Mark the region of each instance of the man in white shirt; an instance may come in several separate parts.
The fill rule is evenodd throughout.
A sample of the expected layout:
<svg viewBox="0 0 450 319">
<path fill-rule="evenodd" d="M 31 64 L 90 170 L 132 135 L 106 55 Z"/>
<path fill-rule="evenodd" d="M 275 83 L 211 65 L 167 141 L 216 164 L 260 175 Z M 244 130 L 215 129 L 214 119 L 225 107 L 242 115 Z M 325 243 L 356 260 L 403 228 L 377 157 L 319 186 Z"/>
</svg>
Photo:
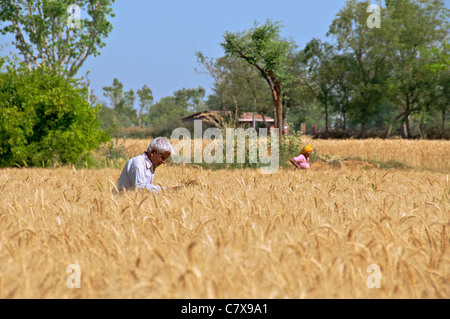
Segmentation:
<svg viewBox="0 0 450 319">
<path fill-rule="evenodd" d="M 145 189 L 152 191 L 161 191 L 161 187 L 153 184 L 154 177 L 156 168 L 162 164 L 164 164 L 174 150 L 168 139 L 164 137 L 158 137 L 151 142 L 146 152 L 129 160 L 125 166 L 118 180 L 118 189 L 120 193 L 124 190 Z"/>
</svg>

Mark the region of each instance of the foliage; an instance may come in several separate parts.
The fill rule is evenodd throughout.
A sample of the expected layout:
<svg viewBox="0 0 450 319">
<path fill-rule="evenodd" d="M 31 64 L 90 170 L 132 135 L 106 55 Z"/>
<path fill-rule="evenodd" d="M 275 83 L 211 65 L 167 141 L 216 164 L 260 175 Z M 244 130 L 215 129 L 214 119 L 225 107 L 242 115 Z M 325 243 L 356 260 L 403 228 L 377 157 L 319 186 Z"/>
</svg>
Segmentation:
<svg viewBox="0 0 450 319">
<path fill-rule="evenodd" d="M 240 32 L 234 33 L 230 32 L 226 32 L 224 36 L 224 41 L 221 45 L 227 55 L 238 57 L 242 59 L 257 69 L 262 77 L 268 84 L 272 95 L 274 112 L 275 128 L 282 128 L 283 124 L 283 115 L 282 111 L 283 103 L 283 91 L 282 87 L 291 81 L 292 77 L 287 66 L 287 59 L 289 55 L 295 47 L 293 42 L 283 39 L 280 34 L 281 26 L 278 22 L 274 22 L 267 20 L 264 24 L 254 23 L 254 27 L 246 32 Z M 280 146 L 283 142 L 281 133 L 280 132 Z"/>
<path fill-rule="evenodd" d="M 214 80 L 213 94 L 209 96 L 206 103 L 209 110 L 226 110 L 234 113 L 247 112 L 253 112 L 266 115 L 273 116 L 272 98 L 270 93 L 267 89 L 267 84 L 255 68 L 241 59 L 233 56 L 225 56 L 211 61 L 200 52 L 196 53 L 199 64 L 203 65 L 207 72 Z"/>
<path fill-rule="evenodd" d="M 42 67 L 32 70 L 22 67 L 16 68 L 8 67 L 8 72 L 0 73 L 0 166 L 24 165 L 29 166 L 48 166 L 57 162 L 63 164 L 71 163 L 76 164 L 83 164 L 90 161 L 90 153 L 103 143 L 109 140 L 107 134 L 100 129 L 100 124 L 97 119 L 98 107 L 92 107 L 87 101 L 87 88 L 81 88 L 76 80 L 66 79 L 55 71 Z"/>
<path fill-rule="evenodd" d="M 144 110 L 148 110 L 152 104 L 153 102 L 153 97 L 152 90 L 146 85 L 144 85 L 141 89 L 137 90 L 137 93 L 139 97 L 139 103 L 140 109 L 138 118 L 139 124 L 141 127 L 145 124 L 149 124 L 143 122 L 143 114 Z"/>
<path fill-rule="evenodd" d="M 284 141 L 284 145 L 283 152 L 281 153 L 285 153 L 289 158 L 293 156 L 293 155 L 297 156 L 300 152 L 304 145 L 303 145 L 301 137 L 302 133 L 299 131 L 294 134 L 286 135 L 283 136 Z"/>
<path fill-rule="evenodd" d="M 102 40 L 108 36 L 112 29 L 112 24 L 108 21 L 108 17 L 114 17 L 111 7 L 115 0 L 79 0 L 75 2 L 71 0 L 61 0 L 57 1 L 47 0 L 0 0 L 0 19 L 1 25 L 0 32 L 4 35 L 8 33 L 15 35 L 15 42 L 13 43 L 23 57 L 23 60 L 29 68 L 43 66 L 60 72 L 65 71 L 69 77 L 73 77 L 90 55 L 96 56 L 100 54 L 98 50 L 106 45 Z M 76 17 L 72 9 L 74 4 L 78 6 L 81 14 L 79 24 L 71 19 Z M 90 18 L 85 17 L 86 13 Z"/>
<path fill-rule="evenodd" d="M 104 96 L 108 98 L 111 106 L 110 108 L 105 104 L 103 104 L 100 114 L 100 118 L 102 122 L 102 128 L 111 130 L 112 133 L 117 136 L 120 129 L 124 127 L 132 127 L 138 124 L 138 120 L 137 113 L 134 107 L 136 97 L 134 92 L 132 89 L 126 92 L 123 91 L 123 83 L 116 78 L 113 81 L 112 86 L 107 86 L 103 88 L 104 92 Z"/>
<path fill-rule="evenodd" d="M 386 69 L 385 64 L 388 54 L 386 43 L 388 36 L 384 28 L 369 29 L 367 25 L 367 13 L 368 1 L 359 2 L 355 0 L 349 0 L 331 24 L 328 34 L 333 36 L 337 43 L 337 50 L 347 54 L 354 63 L 348 66 L 353 66 L 352 71 L 351 84 L 354 92 L 350 109 L 352 120 L 361 123 L 361 134 L 364 139 L 366 125 L 374 115 L 380 111 L 386 74 Z"/>
<path fill-rule="evenodd" d="M 204 88 L 200 87 L 196 89 L 188 89 L 184 88 L 180 90 L 175 91 L 173 96 L 164 97 L 158 102 L 152 105 L 149 109 L 148 113 L 144 115 L 146 121 L 151 125 L 154 136 L 165 136 L 169 137 L 175 128 L 184 126 L 181 120 L 184 117 L 196 111 L 200 108 L 202 108 L 205 92 Z"/>
</svg>

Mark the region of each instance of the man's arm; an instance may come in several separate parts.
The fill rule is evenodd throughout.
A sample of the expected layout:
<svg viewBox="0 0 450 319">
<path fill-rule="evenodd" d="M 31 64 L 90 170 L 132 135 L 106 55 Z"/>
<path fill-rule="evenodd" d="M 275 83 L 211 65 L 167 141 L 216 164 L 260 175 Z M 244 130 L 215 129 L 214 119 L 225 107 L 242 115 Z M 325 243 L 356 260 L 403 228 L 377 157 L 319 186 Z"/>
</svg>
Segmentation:
<svg viewBox="0 0 450 319">
<path fill-rule="evenodd" d="M 149 177 L 145 173 L 146 168 L 145 163 L 140 163 L 139 161 L 135 160 L 131 163 L 130 167 L 129 172 L 128 172 L 130 180 L 133 181 L 134 185 L 137 189 L 144 189 L 144 188 L 150 191 L 157 191 L 157 192 L 161 191 L 161 187 L 157 185 L 155 185 L 149 181 Z"/>
<path fill-rule="evenodd" d="M 156 191 L 158 192 L 162 190 L 163 189 L 165 189 L 165 187 L 161 188 L 160 186 L 152 184 L 146 184 L 146 185 L 142 187 L 138 187 L 138 189 L 140 189 L 144 188 L 150 191 Z"/>
</svg>

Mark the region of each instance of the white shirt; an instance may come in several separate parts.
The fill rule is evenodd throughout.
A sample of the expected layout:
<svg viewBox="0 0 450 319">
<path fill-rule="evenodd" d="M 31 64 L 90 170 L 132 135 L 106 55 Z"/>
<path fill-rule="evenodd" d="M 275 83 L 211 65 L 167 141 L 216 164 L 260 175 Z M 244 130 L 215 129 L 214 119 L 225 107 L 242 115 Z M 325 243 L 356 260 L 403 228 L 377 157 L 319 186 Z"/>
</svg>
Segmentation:
<svg viewBox="0 0 450 319">
<path fill-rule="evenodd" d="M 161 186 L 153 185 L 153 181 L 155 173 L 155 169 L 152 164 L 145 152 L 144 153 L 129 160 L 125 166 L 118 180 L 118 189 L 120 193 L 123 189 L 132 190 L 136 188 L 141 189 L 145 188 L 145 189 L 153 191 L 161 191 Z"/>
</svg>

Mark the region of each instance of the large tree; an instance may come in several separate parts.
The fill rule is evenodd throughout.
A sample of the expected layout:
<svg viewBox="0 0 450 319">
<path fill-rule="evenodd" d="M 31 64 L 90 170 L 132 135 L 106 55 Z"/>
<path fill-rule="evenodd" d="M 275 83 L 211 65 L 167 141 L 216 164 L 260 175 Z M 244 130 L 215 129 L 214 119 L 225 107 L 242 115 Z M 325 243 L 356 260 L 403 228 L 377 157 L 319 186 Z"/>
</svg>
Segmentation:
<svg viewBox="0 0 450 319">
<path fill-rule="evenodd" d="M 0 22 L 3 22 L 1 26 L 0 31 L 3 35 L 10 33 L 14 35 L 16 39 L 13 43 L 23 57 L 23 60 L 30 69 L 41 65 L 61 72 L 65 71 L 68 76 L 73 77 L 90 55 L 99 56 L 99 51 L 105 44 L 102 40 L 108 36 L 112 29 L 112 24 L 108 21 L 109 17 L 114 17 L 111 7 L 115 0 L 61 0 L 57 1 L 47 0 L 0 0 Z"/>
<path fill-rule="evenodd" d="M 224 49 L 226 54 L 233 55 L 241 58 L 257 69 L 269 86 L 272 95 L 275 121 L 275 127 L 280 129 L 279 139 L 280 145 L 283 145 L 282 127 L 283 125 L 282 111 L 283 103 L 283 85 L 290 81 L 290 76 L 286 62 L 288 55 L 295 47 L 293 42 L 283 39 L 280 34 L 281 27 L 279 23 L 268 20 L 263 24 L 255 23 L 253 28 L 245 32 L 226 32 L 224 36 L 224 42 L 220 44 Z"/>
<path fill-rule="evenodd" d="M 208 97 L 207 104 L 208 109 L 232 111 L 234 115 L 243 112 L 254 112 L 263 116 L 271 114 L 273 109 L 272 104 L 272 98 L 270 92 L 267 90 L 265 81 L 254 67 L 240 58 L 233 56 L 225 56 L 214 60 L 206 58 L 201 52 L 196 52 L 198 62 L 206 69 L 206 73 L 210 75 L 214 81 L 213 94 Z"/>
<path fill-rule="evenodd" d="M 153 102 L 153 97 L 152 90 L 146 85 L 145 84 L 142 88 L 137 90 L 137 93 L 139 97 L 139 105 L 140 107 L 138 119 L 139 126 L 142 127 L 143 123 L 143 116 L 144 110 L 148 110 L 149 109 Z"/>
<path fill-rule="evenodd" d="M 113 81 L 112 86 L 103 87 L 104 92 L 104 96 L 108 98 L 110 101 L 111 108 L 113 112 L 102 112 L 102 114 L 113 114 L 113 123 L 117 128 L 124 127 L 131 127 L 136 125 L 138 121 L 136 109 L 134 107 L 136 97 L 134 92 L 132 89 L 124 93 L 123 87 L 123 83 L 116 78 Z"/>
<path fill-rule="evenodd" d="M 347 117 L 352 108 L 354 109 L 353 101 L 353 97 L 355 93 L 353 83 L 352 85 L 353 74 L 356 68 L 356 62 L 347 54 L 338 54 L 333 57 L 333 61 L 334 71 L 331 77 L 332 77 L 334 88 L 334 102 L 333 107 L 334 111 L 338 112 L 341 120 L 341 129 L 345 132 L 348 124 Z"/>
<path fill-rule="evenodd" d="M 441 113 L 441 120 L 440 131 L 441 138 L 445 138 L 445 130 L 447 114 L 450 107 L 450 45 L 445 41 L 438 47 L 424 48 L 421 50 L 421 54 L 426 60 L 425 70 L 428 77 L 426 81 L 427 89 L 420 93 L 420 97 L 429 110 L 431 112 L 435 110 Z"/>
<path fill-rule="evenodd" d="M 173 130 L 183 125 L 182 120 L 181 119 L 189 114 L 198 110 L 202 105 L 205 92 L 204 88 L 200 87 L 194 89 L 188 89 L 184 88 L 174 92 L 173 96 L 162 97 L 159 101 L 151 105 L 148 113 L 144 115 L 148 117 L 148 121 L 152 127 L 153 133 L 156 135 L 170 136 Z"/>
<path fill-rule="evenodd" d="M 389 22 L 385 27 L 389 30 L 390 38 L 389 62 L 391 73 L 390 81 L 392 97 L 396 102 L 398 114 L 391 123 L 386 133 L 387 138 L 395 121 L 401 120 L 405 137 L 412 137 L 410 122 L 410 117 L 416 113 L 423 112 L 424 104 L 420 97 L 427 88 L 435 90 L 427 84 L 429 71 L 425 66 L 427 62 L 421 52 L 424 48 L 428 48 L 442 41 L 449 32 L 448 24 L 449 11 L 441 0 L 387 0 L 385 11 L 385 19 Z"/>
<path fill-rule="evenodd" d="M 354 89 L 352 116 L 354 121 L 358 121 L 361 125 L 361 137 L 366 138 L 366 125 L 371 119 L 376 114 L 380 111 L 382 102 L 385 78 L 387 69 L 385 64 L 388 56 L 389 40 L 389 36 L 384 21 L 380 28 L 369 28 L 367 21 L 368 17 L 367 9 L 370 5 L 369 1 L 359 2 L 355 0 L 348 0 L 345 7 L 341 9 L 337 16 L 333 21 L 327 35 L 331 35 L 337 40 L 337 49 L 352 58 L 355 62 L 355 72 L 353 72 L 352 85 Z"/>
<path fill-rule="evenodd" d="M 332 104 L 333 97 L 333 92 L 335 85 L 333 77 L 336 75 L 337 71 L 334 61 L 336 54 L 334 47 L 330 44 L 313 38 L 306 46 L 303 52 L 304 63 L 307 65 L 308 76 L 305 80 L 304 83 L 313 93 L 318 102 L 322 105 L 325 117 L 325 137 L 328 138 L 329 130 L 329 115 Z"/>
</svg>

